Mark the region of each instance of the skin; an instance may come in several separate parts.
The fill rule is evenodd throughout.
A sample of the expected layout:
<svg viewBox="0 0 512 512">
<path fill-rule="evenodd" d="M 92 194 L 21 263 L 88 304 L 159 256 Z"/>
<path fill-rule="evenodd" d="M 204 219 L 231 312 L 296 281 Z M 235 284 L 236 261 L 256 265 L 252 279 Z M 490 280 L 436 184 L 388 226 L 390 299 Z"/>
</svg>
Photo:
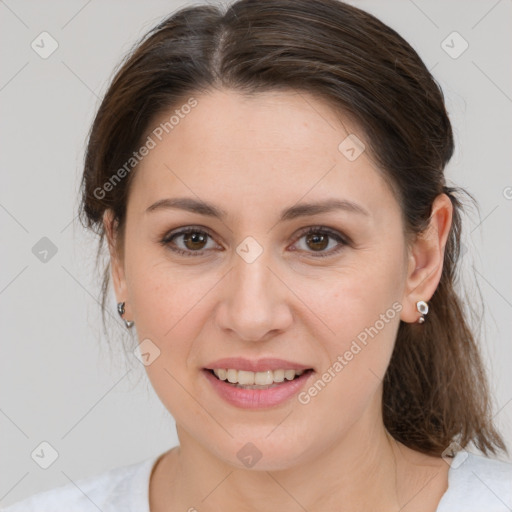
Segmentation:
<svg viewBox="0 0 512 512">
<path fill-rule="evenodd" d="M 161 353 L 146 369 L 156 393 L 175 419 L 180 445 L 161 456 L 150 479 L 151 512 L 169 510 L 232 511 L 305 510 L 435 511 L 447 484 L 448 465 L 440 458 L 423 455 L 393 440 L 386 430 L 381 416 L 382 380 L 390 359 L 400 321 L 417 322 L 416 302 L 432 298 L 441 277 L 444 250 L 452 219 L 452 205 L 443 193 L 434 202 L 429 230 L 407 248 L 399 203 L 366 152 L 350 162 L 337 148 L 350 132 L 364 140 L 364 134 L 347 119 L 339 120 L 328 106 L 314 97 L 289 91 L 259 93 L 249 97 L 233 91 L 217 90 L 194 96 L 199 104 L 143 159 L 135 174 L 128 200 L 124 247 L 121 255 L 110 211 L 103 217 L 110 248 L 113 281 L 117 300 L 126 302 L 125 319 L 134 320 L 139 341 L 149 338 Z M 275 407 L 258 410 L 239 409 L 223 401 L 203 376 L 200 369 L 220 357 L 241 356 L 251 359 L 277 357 L 305 364 L 315 369 L 307 388 L 348 349 L 357 335 L 376 322 L 396 301 L 403 307 L 309 404 L 302 404 L 294 397 Z M 279 222 L 278 215 L 285 207 L 329 198 L 348 199 L 365 208 L 367 216 L 340 210 Z M 176 209 L 145 210 L 161 198 L 188 197 L 210 202 L 228 211 L 224 220 Z M 159 242 L 166 234 L 188 226 L 199 226 L 210 235 L 201 243 L 186 243 L 184 236 L 175 237 L 173 246 L 203 255 L 181 256 Z M 321 249 L 301 233 L 310 226 L 324 226 L 352 240 L 346 246 L 329 237 L 329 245 Z M 249 235 L 263 247 L 263 253 L 250 264 L 238 255 L 235 248 Z M 249 441 L 263 454 L 257 464 L 247 469 L 236 454 Z M 170 117 L 167 112 L 151 123 L 151 130 Z"/>
</svg>

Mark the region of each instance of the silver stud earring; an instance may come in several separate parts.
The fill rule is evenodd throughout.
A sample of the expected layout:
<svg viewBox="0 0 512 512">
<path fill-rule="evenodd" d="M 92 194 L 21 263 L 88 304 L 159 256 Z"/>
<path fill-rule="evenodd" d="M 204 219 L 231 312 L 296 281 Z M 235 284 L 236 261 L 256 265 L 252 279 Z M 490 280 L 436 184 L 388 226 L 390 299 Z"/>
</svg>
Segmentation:
<svg viewBox="0 0 512 512">
<path fill-rule="evenodd" d="M 126 328 L 130 329 L 134 324 L 134 322 L 133 321 L 129 321 L 123 318 L 123 316 L 125 312 L 125 302 L 121 302 L 117 304 L 117 309 L 119 314 L 123 320 L 125 324 Z"/>
<path fill-rule="evenodd" d="M 428 313 L 429 309 L 428 304 L 424 301 L 418 301 L 416 304 L 417 309 L 419 313 L 421 313 L 422 316 L 418 319 L 418 323 L 424 323 L 425 319 L 425 315 Z"/>
</svg>

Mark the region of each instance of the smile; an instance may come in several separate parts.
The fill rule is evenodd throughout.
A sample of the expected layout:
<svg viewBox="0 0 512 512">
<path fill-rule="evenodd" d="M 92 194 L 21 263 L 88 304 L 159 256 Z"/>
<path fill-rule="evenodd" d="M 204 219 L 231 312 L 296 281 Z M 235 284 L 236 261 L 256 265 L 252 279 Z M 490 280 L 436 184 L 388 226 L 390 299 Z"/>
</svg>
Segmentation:
<svg viewBox="0 0 512 512">
<path fill-rule="evenodd" d="M 274 407 L 283 404 L 293 396 L 299 393 L 314 372 L 312 369 L 301 370 L 281 369 L 256 372 L 241 370 L 220 368 L 214 370 L 206 369 L 202 371 L 210 386 L 222 400 L 235 407 L 246 409 L 257 409 Z"/>
</svg>

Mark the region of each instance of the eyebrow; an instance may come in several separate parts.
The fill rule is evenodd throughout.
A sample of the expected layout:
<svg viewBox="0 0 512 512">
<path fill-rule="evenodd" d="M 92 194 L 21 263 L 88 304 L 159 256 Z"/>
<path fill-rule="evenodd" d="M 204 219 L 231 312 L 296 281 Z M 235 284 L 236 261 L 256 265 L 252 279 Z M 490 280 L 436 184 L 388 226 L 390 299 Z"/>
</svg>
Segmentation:
<svg viewBox="0 0 512 512">
<path fill-rule="evenodd" d="M 341 210 L 366 216 L 370 216 L 370 213 L 360 205 L 352 201 L 332 198 L 319 202 L 302 203 L 289 207 L 281 212 L 280 222 L 293 220 L 300 217 L 310 216 L 318 214 Z M 165 198 L 157 201 L 146 209 L 146 213 L 152 212 L 161 209 L 179 209 L 202 215 L 220 219 L 225 219 L 228 215 L 226 211 L 219 207 L 204 201 L 186 197 L 181 197 L 177 198 Z"/>
</svg>

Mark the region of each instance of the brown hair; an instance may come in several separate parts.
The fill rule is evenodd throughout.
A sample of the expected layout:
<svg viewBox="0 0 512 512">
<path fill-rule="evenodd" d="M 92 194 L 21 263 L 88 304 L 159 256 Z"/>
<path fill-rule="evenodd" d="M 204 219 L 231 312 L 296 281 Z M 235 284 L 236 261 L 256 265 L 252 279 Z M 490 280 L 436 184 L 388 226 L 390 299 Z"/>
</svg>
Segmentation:
<svg viewBox="0 0 512 512">
<path fill-rule="evenodd" d="M 441 280 L 430 302 L 428 320 L 421 325 L 400 322 L 394 351 L 384 380 L 383 413 L 385 427 L 399 442 L 424 453 L 439 455 L 455 440 L 464 448 L 471 442 L 484 453 L 507 449 L 492 422 L 488 387 L 481 358 L 460 299 L 455 290 L 460 246 L 462 189 L 445 186 L 444 169 L 454 150 L 452 131 L 441 90 L 413 48 L 392 29 L 364 11 L 335 0 L 239 0 L 225 10 L 209 5 L 182 8 L 146 34 L 122 63 L 102 101 L 89 134 L 82 184 L 81 221 L 100 235 L 98 258 L 105 238 L 101 217 L 107 208 L 113 211 L 121 256 L 128 194 L 135 169 L 110 187 L 104 187 L 137 150 L 156 116 L 170 110 L 192 94 L 222 87 L 250 94 L 276 89 L 305 91 L 328 102 L 334 109 L 355 120 L 365 136 L 367 148 L 395 192 L 403 212 L 404 232 L 409 240 L 426 229 L 434 199 L 443 192 L 450 197 L 453 207 L 452 226 L 446 246 Z M 103 321 L 109 281 L 109 265 L 103 274 L 102 303 Z"/>
</svg>

